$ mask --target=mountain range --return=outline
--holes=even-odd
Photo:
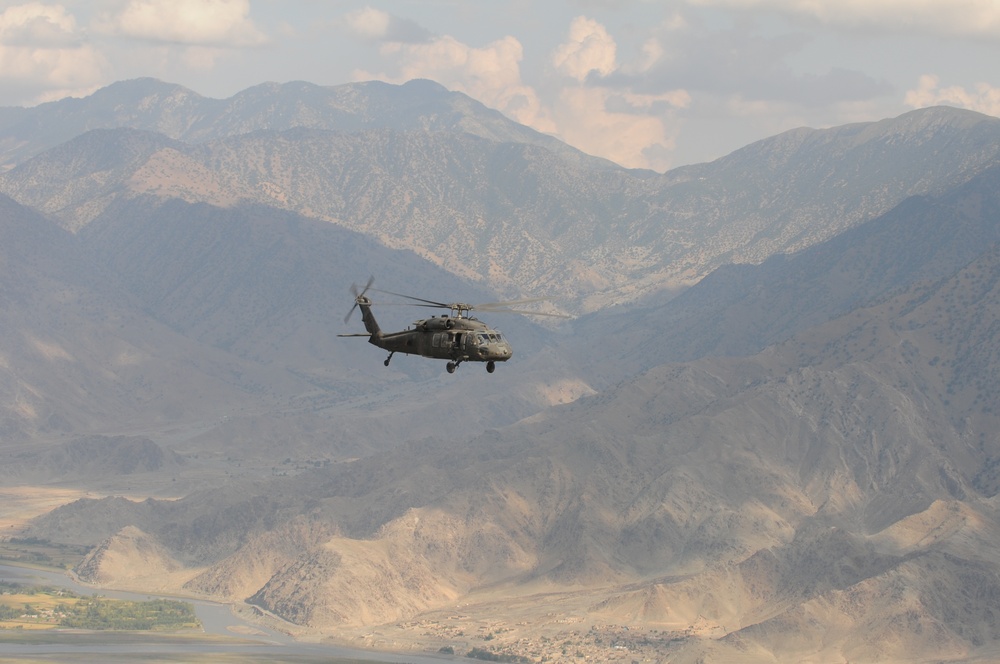
[[[553,660],[568,647],[597,659],[666,657],[673,661],[988,661],[998,648],[1000,440],[998,331],[1000,327],[1000,119],[940,106],[873,123],[785,132],[716,161],[662,173],[622,169],[512,123],[472,100],[426,81],[323,87],[302,83],[258,86],[226,100],[211,100],[174,85],[144,78],[31,109],[0,109],[0,145],[8,168],[0,176],[0,326],[0,450],[3,482],[85,487],[97,493],[36,517],[24,535],[94,547],[76,572],[97,584],[190,592],[256,606],[303,633],[381,647],[471,649]],[[352,300],[347,286],[371,275],[378,286],[434,300],[479,302],[530,296],[576,320],[548,327],[515,318],[503,322],[516,356],[491,376],[464,365],[453,377],[428,359],[396,358],[388,369],[362,340],[337,338]],[[376,309],[386,329],[409,324],[393,306]]]
[[[888,121],[823,130],[794,130],[745,148],[710,165],[684,167],[665,174],[620,169],[551,147],[551,142],[461,95],[421,82],[399,87],[394,103],[384,101],[385,85],[369,84],[325,89],[298,84],[255,88],[220,105],[173,86],[142,80],[114,86],[84,102],[65,100],[34,114],[41,126],[68,126],[62,115],[75,111],[84,127],[116,125],[86,132],[14,165],[0,181],[0,190],[76,231],[88,225],[114,201],[144,195],[229,207],[240,202],[252,202],[336,223],[378,239],[385,246],[413,251],[463,278],[495,291],[565,296],[585,312],[650,291],[683,288],[723,264],[761,261],[769,255],[800,249],[891,209],[909,195],[942,193],[994,161],[1000,149],[1000,119],[952,109],[928,109]],[[154,109],[109,112],[106,108],[129,91],[132,101],[113,108]],[[387,110],[375,120],[371,109],[381,105]],[[406,107],[414,120],[400,122]],[[190,106],[187,122],[176,117]],[[34,151],[47,144],[36,139]]]

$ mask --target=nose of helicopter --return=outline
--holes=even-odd
[[[482,357],[485,359],[499,361],[507,361],[512,355],[512,348],[508,343],[504,342],[504,343],[495,344],[488,348],[484,347],[480,352]]]

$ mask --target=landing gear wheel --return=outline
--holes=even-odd
[[[457,367],[457,364],[453,362],[448,362],[446,368],[448,373],[454,373]]]
[[[488,361],[486,365],[486,369],[488,373],[493,373],[495,370],[496,366],[494,361]]]
[[[388,367],[390,363],[390,360],[387,358],[388,359],[384,360],[384,366]]]

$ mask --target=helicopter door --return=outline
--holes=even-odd
[[[464,349],[466,336],[464,333],[457,333],[455,336],[454,348],[457,350]]]

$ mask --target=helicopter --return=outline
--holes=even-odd
[[[509,307],[551,299],[545,297],[481,304],[445,303],[372,288],[372,277],[360,292],[355,283],[350,287],[356,301],[343,321],[347,324],[356,309],[360,309],[366,333],[340,334],[339,337],[367,337],[370,343],[390,353],[383,363],[388,367],[395,353],[413,354],[433,359],[447,360],[446,371],[453,374],[462,362],[485,362],[487,373],[494,373],[497,363],[509,360],[513,353],[512,346],[502,333],[471,315],[473,310],[568,318],[564,315],[513,309]],[[381,330],[372,311],[373,302],[367,295],[369,290],[412,300],[413,306],[438,308],[448,310],[448,314],[418,320],[407,330],[387,333]]]

